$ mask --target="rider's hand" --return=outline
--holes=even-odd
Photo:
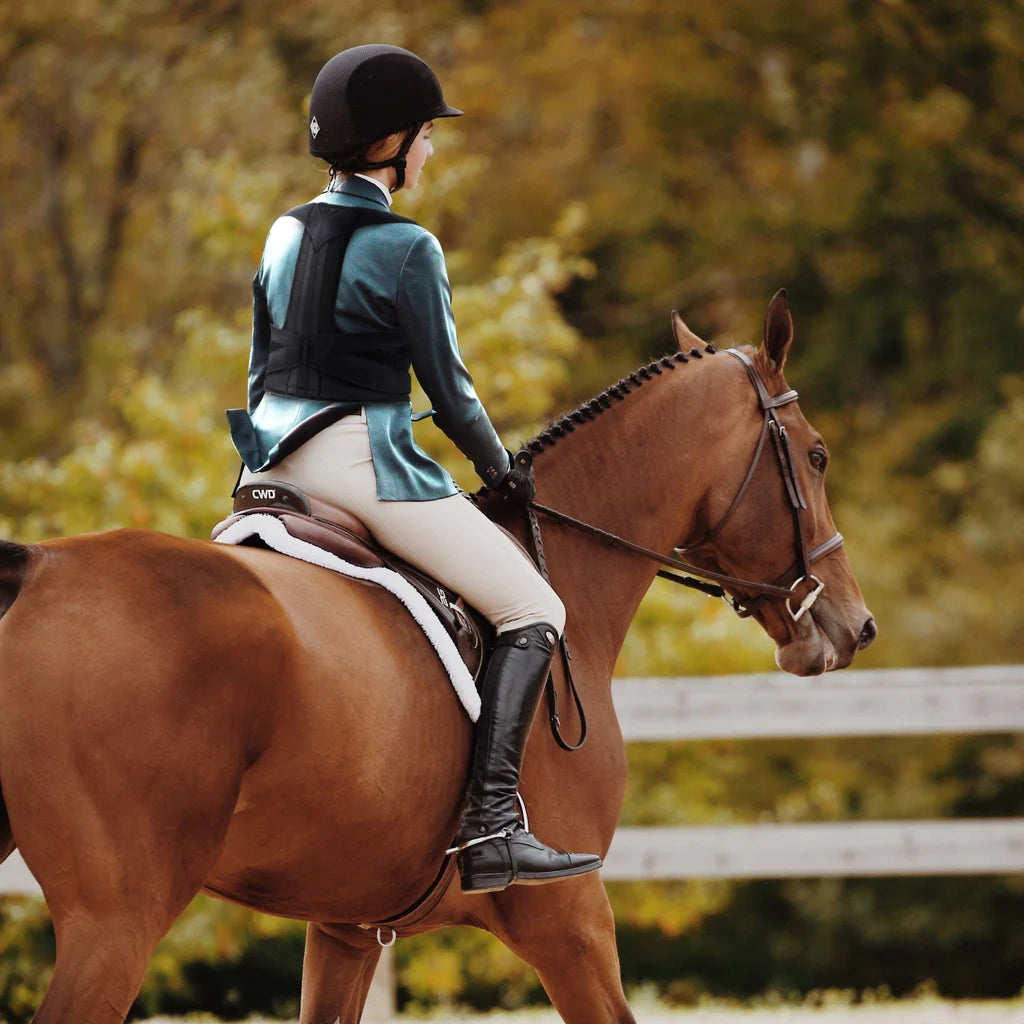
[[[529,452],[525,449],[514,455],[509,452],[511,464],[508,473],[494,489],[503,496],[504,500],[515,507],[526,508],[534,500],[535,492],[532,464],[532,458]]]

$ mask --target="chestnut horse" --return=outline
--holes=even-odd
[[[139,531],[117,531],[0,550],[0,861],[17,846],[42,888],[57,932],[56,970],[35,1019],[40,1024],[113,1024],[124,1021],[155,945],[197,892],[204,891],[262,911],[308,921],[301,1004],[302,1024],[358,1022],[379,952],[376,936],[356,925],[395,916],[428,889],[456,830],[473,729],[431,647],[392,594],[280,555]],[[538,502],[662,552],[707,538],[692,558],[712,571],[769,583],[783,579],[794,562],[794,516],[772,447],[756,445],[764,416],[744,365],[705,346],[677,319],[680,352],[636,373],[534,441]],[[570,850],[608,851],[624,791],[626,756],[612,701],[611,673],[631,620],[658,567],[652,562],[547,519],[544,536],[550,578],[567,606],[576,677],[590,722],[589,741],[576,754],[557,747],[547,726],[533,730],[521,786],[535,830],[547,842]],[[430,915],[404,933],[468,923],[491,931],[534,967],[561,1017],[572,1024],[634,1021],[621,988],[612,914],[598,873],[547,885],[465,897],[454,884]],[[777,645],[777,664],[798,675],[845,667],[875,632],[843,549],[834,544],[813,568],[824,588],[812,609],[796,620],[776,593],[755,604],[752,614]],[[836,535],[824,493],[825,444],[792,402],[778,409],[806,510],[798,514],[809,549]],[[782,292],[769,307],[763,345],[752,356],[752,369],[771,397],[787,391],[782,368],[793,333]],[[518,515],[485,498],[484,510],[524,535]]]

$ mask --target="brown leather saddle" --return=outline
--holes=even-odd
[[[342,509],[308,495],[294,485],[273,481],[241,486],[236,491],[232,515],[214,527],[210,539],[215,539],[230,526],[247,516],[255,514],[270,515],[279,520],[290,535],[324,550],[348,562],[364,567],[384,567],[399,573],[422,595],[455,642],[465,664],[479,685],[481,671],[493,642],[494,630],[480,613],[465,604],[461,597],[379,545],[362,522]],[[245,546],[268,547],[260,538],[255,536],[241,543]]]

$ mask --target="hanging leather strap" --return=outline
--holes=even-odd
[[[580,722],[580,732],[578,741],[572,745],[562,736],[558,706],[558,699],[553,670],[549,672],[546,687],[550,723],[554,740],[563,749],[570,752],[580,749],[587,739],[588,727],[584,706],[573,677],[571,664],[572,658],[565,630],[563,630],[559,643],[560,656],[569,691],[573,699]],[[528,506],[526,510],[528,518],[535,560],[541,575],[546,582],[550,583],[539,522],[533,508]]]

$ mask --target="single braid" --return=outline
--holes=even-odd
[[[680,351],[652,361],[626,376],[574,410],[553,421],[534,438],[523,446],[533,454],[540,454],[580,426],[595,419],[615,403],[622,401],[637,388],[663,374],[664,370],[675,370],[678,365],[688,363],[692,357],[698,359],[718,352],[709,342],[703,350],[695,348],[686,353]]]

